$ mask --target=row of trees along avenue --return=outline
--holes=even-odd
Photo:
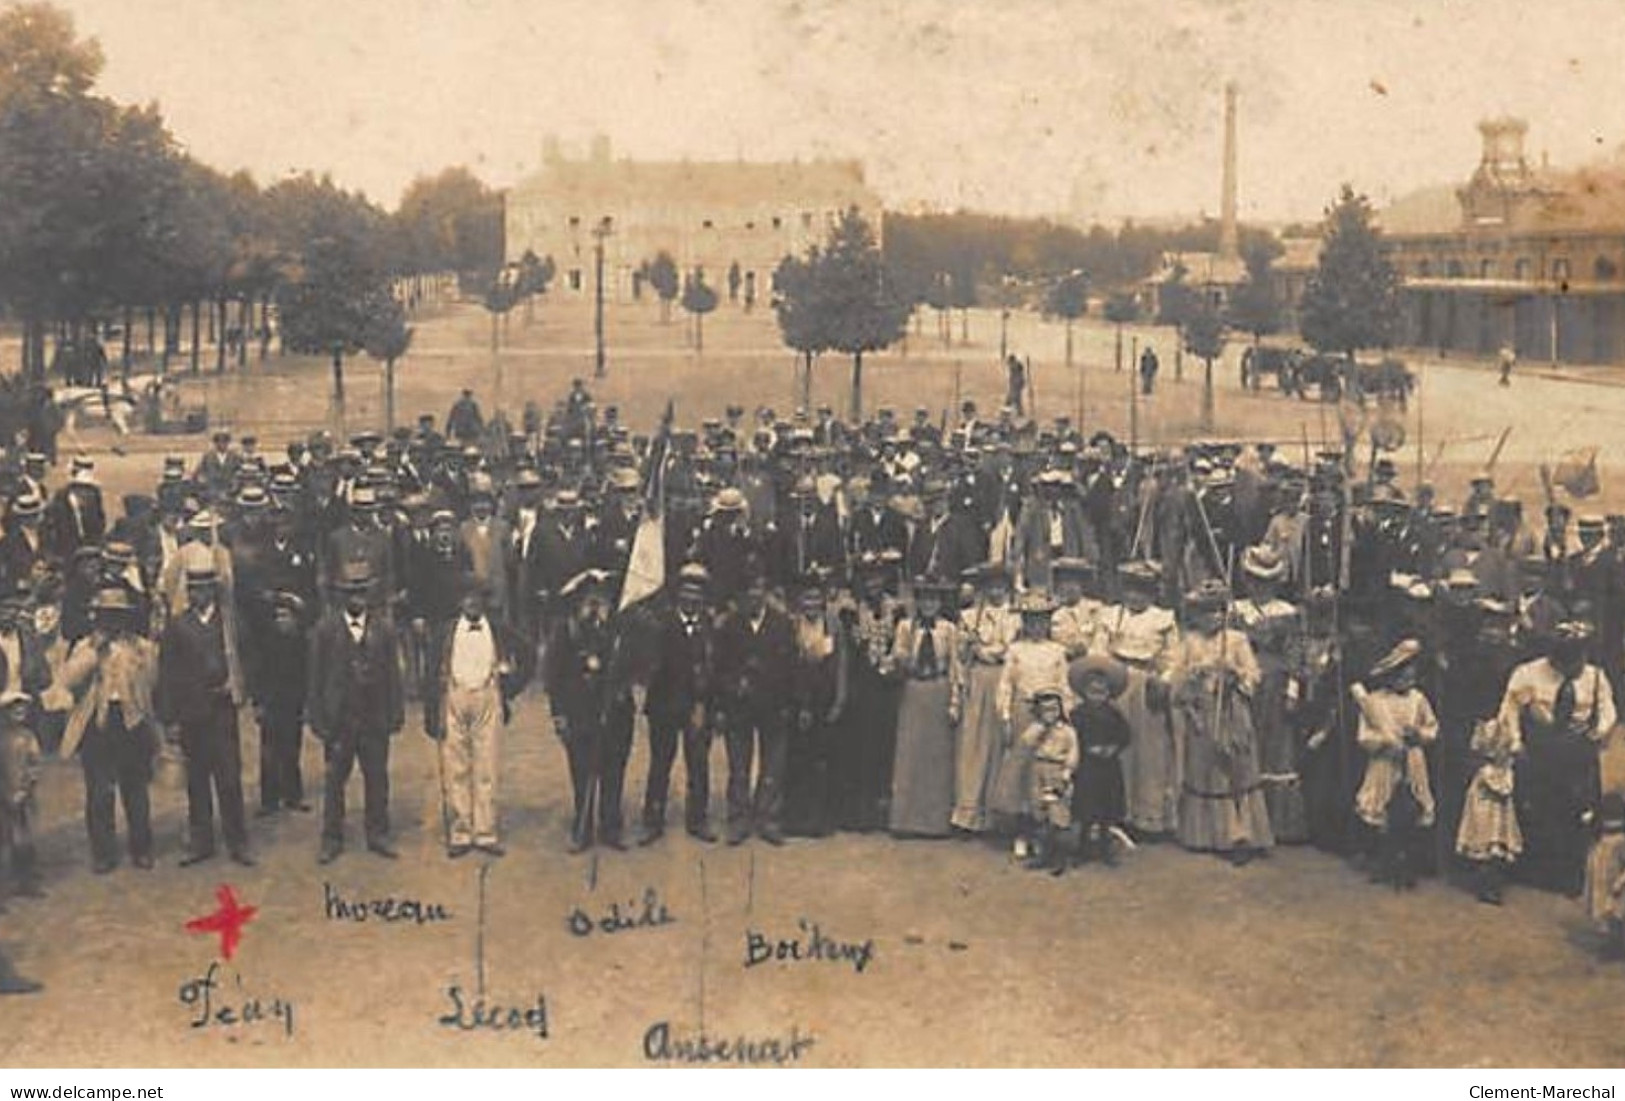
[[[432,291],[434,272],[496,272],[502,261],[502,198],[461,167],[413,182],[393,214],[324,177],[301,173],[261,188],[247,173],[224,174],[190,157],[166,127],[157,106],[123,106],[95,90],[105,59],[96,40],[79,38],[70,15],[46,3],[23,3],[0,11],[0,308],[23,329],[22,369],[37,378],[48,366],[47,339],[72,350],[103,325],[119,333],[123,348],[109,353],[127,368],[137,355],[151,355],[167,367],[189,330],[191,365],[197,371],[205,323],[218,344],[216,368],[223,370],[232,349],[241,365],[251,342],[267,355],[274,312],[284,349],[342,357],[362,349],[404,350],[406,313]],[[132,347],[143,320],[147,331],[143,349]],[[546,287],[534,270],[526,288]]]

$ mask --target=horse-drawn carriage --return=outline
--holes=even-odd
[[[1260,390],[1265,376],[1275,375],[1278,389],[1284,394],[1307,400],[1313,390],[1322,401],[1337,402],[1346,394],[1362,406],[1369,397],[1383,403],[1394,403],[1404,409],[1415,384],[1414,376],[1402,361],[1388,356],[1376,362],[1366,362],[1294,348],[1256,345],[1245,350],[1241,359],[1241,382],[1244,387]]]

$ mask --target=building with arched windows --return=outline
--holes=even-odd
[[[732,297],[766,303],[770,297],[772,273],[783,258],[824,242],[836,221],[846,209],[857,206],[879,238],[881,204],[866,184],[862,164],[851,160],[772,162],[655,162],[612,159],[607,139],[598,137],[586,158],[567,159],[554,139],[545,143],[542,170],[516,185],[505,198],[506,258],[515,263],[528,251],[554,260],[556,275],[549,294],[593,295],[598,246],[602,244],[605,293],[610,300],[630,300],[649,296],[644,267],[665,251],[685,276],[698,268],[724,301]]]
[[[1517,118],[1482,121],[1483,152],[1480,164],[1463,187],[1424,189],[1401,199],[1379,214],[1388,255],[1402,279],[1403,344],[1440,351],[1490,356],[1509,343],[1523,360],[1585,364],[1625,363],[1625,153],[1579,170],[1558,171],[1530,164],[1523,150],[1528,125]]]

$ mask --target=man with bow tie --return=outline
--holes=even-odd
[[[313,732],[324,744],[327,767],[320,863],[330,863],[342,852],[344,841],[345,791],[352,771],[359,763],[365,792],[365,828],[368,850],[392,860],[397,854],[389,842],[389,745],[404,722],[403,692],[394,630],[386,615],[368,604],[375,580],[366,561],[351,561],[342,567],[335,587],[341,604],[330,611],[313,632],[308,719]]]
[[[438,743],[443,800],[446,814],[448,855],[457,859],[475,849],[495,857],[505,854],[498,835],[496,796],[499,734],[510,717],[510,703],[529,678],[529,648],[510,628],[490,615],[489,582],[472,572],[463,579],[459,614],[436,626],[430,650],[430,673],[424,695],[424,722],[427,735]]]

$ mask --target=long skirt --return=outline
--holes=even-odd
[[[897,719],[897,735],[892,781],[889,826],[893,833],[915,836],[947,836],[951,831],[950,820],[954,805],[956,729],[948,722],[949,686],[947,679],[907,681],[903,687]]]
[[[1516,768],[1514,796],[1525,841],[1525,854],[1518,867],[1523,880],[1537,887],[1578,896],[1583,887],[1584,865],[1591,835],[1583,816],[1600,800],[1599,762],[1595,745],[1582,733],[1541,731],[1531,736],[1526,723],[1526,754]]]
[[[1227,744],[1222,746],[1184,707],[1173,708],[1173,723],[1183,751],[1184,775],[1179,809],[1178,834],[1180,843],[1189,850],[1217,852],[1272,847],[1274,839],[1260,779],[1257,742],[1253,732],[1249,707],[1232,697],[1219,718]]]
[[[835,742],[830,763],[830,787],[836,825],[843,830],[865,832],[886,827],[896,746],[900,684],[877,673],[865,660],[854,661],[846,712],[834,734]]]
[[[1179,800],[1179,755],[1167,712],[1152,709],[1147,702],[1147,687],[1151,676],[1143,669],[1130,667],[1126,689],[1116,702],[1130,728],[1132,741],[1121,758],[1128,824],[1144,833],[1171,833],[1177,827]]]
[[[1492,860],[1510,862],[1516,860],[1523,851],[1523,837],[1518,821],[1514,799],[1510,792],[1493,790],[1491,779],[1496,770],[1495,766],[1484,765],[1466,789],[1455,840],[1457,853],[1466,859],[1479,862]]]
[[[954,765],[954,799],[951,818],[953,826],[967,831],[984,832],[994,825],[991,802],[1005,749],[1005,725],[997,711],[997,691],[1002,675],[1002,666],[977,663],[970,667],[961,733]]]
[[[1297,732],[1287,713],[1286,698],[1288,678],[1280,667],[1265,666],[1266,671],[1251,700],[1251,715],[1258,743],[1264,797],[1275,839],[1279,843],[1295,844],[1308,841],[1309,829],[1302,779],[1299,770]]]

